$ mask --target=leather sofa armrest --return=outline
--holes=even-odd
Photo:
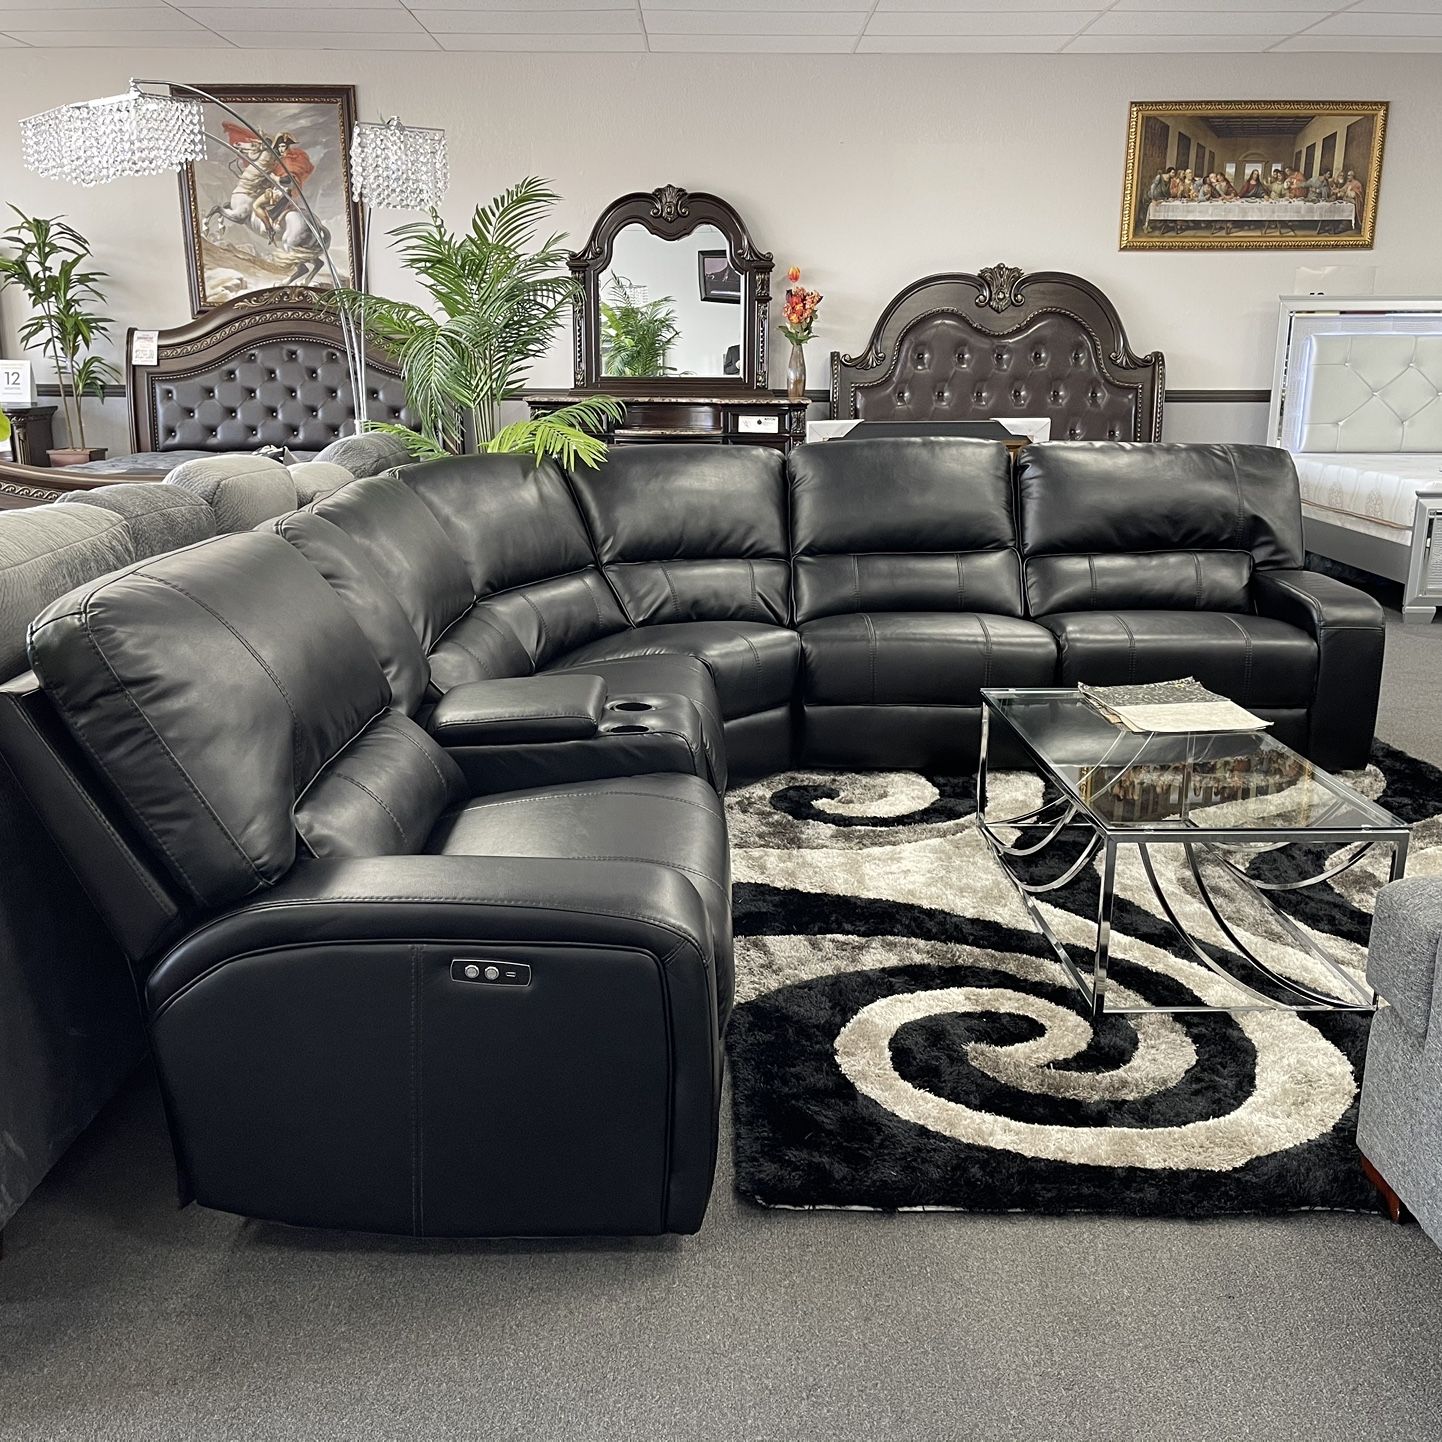
[[[1311,636],[1318,647],[1316,681],[1308,716],[1306,754],[1319,765],[1332,770],[1358,769],[1368,763],[1374,733],[1381,682],[1385,632],[1383,609],[1371,596],[1334,578],[1303,570],[1256,570],[1252,583],[1252,596],[1259,614],[1294,626]]]
[[[1432,1010],[1442,1004],[1436,988],[1442,976],[1442,878],[1421,876],[1403,879],[1383,887],[1377,896],[1368,950],[1367,979],[1398,1015],[1419,1037],[1427,1035]]]
[[[1341,628],[1383,629],[1385,623],[1382,606],[1367,593],[1332,577],[1304,570],[1257,570],[1253,576],[1253,595],[1259,614],[1283,621],[1320,638],[1325,631]]]
[[[475,746],[547,743],[588,739],[596,735],[607,702],[607,684],[599,677],[578,672],[511,679],[476,681],[453,688],[439,699],[426,722],[433,737],[444,746]]]
[[[150,971],[145,991],[152,1016],[217,968],[238,957],[311,944],[423,939],[429,942],[567,943],[642,949],[659,958],[676,980],[676,990],[714,991],[710,935],[701,898],[682,873],[656,863],[633,861],[586,861],[543,858],[401,855],[376,858],[301,861],[282,882],[188,934]]]

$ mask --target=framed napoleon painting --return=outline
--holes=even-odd
[[[1131,104],[1121,226],[1121,249],[1365,249],[1373,246],[1388,102],[1327,101],[1189,102],[1135,102]]]
[[[180,180],[192,309],[196,315],[252,291],[286,285],[332,287],[327,250],[343,285],[354,285],[359,261],[360,214],[350,190],[349,147],[355,115],[355,89],[348,85],[204,85],[227,108],[204,102],[208,158],[181,169]],[[318,240],[303,211],[307,202],[322,231]]]

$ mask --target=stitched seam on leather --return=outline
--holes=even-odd
[[[58,769],[64,781],[75,793],[116,846],[122,859],[152,898],[168,909],[173,906],[173,898],[167,895],[159,888],[154,879],[131,851],[128,845],[69,767],[58,760]],[[49,744],[33,719],[23,707],[17,706],[15,710],[21,722],[48,748]],[[0,758],[19,785],[20,779],[13,767]],[[20,789],[29,796],[28,790],[21,784]]]
[[[668,566],[665,562],[656,562],[666,582],[671,598],[673,612],[677,621],[681,622],[685,620],[680,604],[678,594]]]
[[[862,612],[862,619],[867,633],[869,657],[870,689],[870,701],[874,704],[876,700],[877,689],[876,678],[877,638],[873,622],[869,614]]]
[[[754,561],[747,559],[746,564],[748,570],[752,600],[751,609],[756,619],[764,623],[771,619],[763,606],[761,602]]]
[[[443,797],[448,788],[446,778],[436,763],[435,758],[427,752],[423,746],[403,728],[390,730],[396,737],[412,747],[428,763],[441,785]]]
[[[1237,505],[1233,535],[1234,539],[1234,549],[1251,551],[1241,545],[1245,528],[1245,508],[1241,478],[1237,470],[1235,448],[1229,445],[1225,447],[1232,473],[1237,500]]]
[[[1129,683],[1134,681],[1135,676],[1137,644],[1135,635],[1123,617],[1118,614],[1115,618],[1127,635],[1129,643],[1129,653],[1127,677]]]
[[[299,777],[301,744],[300,725],[293,701],[288,691],[278,676],[245,636],[223,616],[183,587],[160,576],[151,575],[146,578],[185,596],[230,632],[267,675],[283,699],[292,720],[293,763],[293,780]]]
[[[549,634],[543,614],[527,594],[521,593],[521,601],[528,606],[535,616],[539,627],[542,651],[549,648]],[[535,663],[535,658],[531,658],[533,667]]]
[[[1203,609],[1203,584],[1201,562],[1200,557],[1196,552],[1192,552],[1191,557],[1194,569],[1194,609],[1199,611]]]
[[[114,669],[91,630],[90,605],[93,596],[86,596],[78,619],[81,624],[80,632],[128,704],[226,842],[255,876],[257,884],[265,885],[265,879],[256,865],[222,821]],[[141,814],[138,808],[133,808],[136,818],[161,852],[171,863],[195,896],[200,897],[202,892],[161,837]],[[102,774],[110,774],[77,725],[72,725],[73,734],[79,736]],[[60,705],[63,714],[71,714],[64,705]]]
[[[754,686],[758,707],[761,703],[759,698],[764,694],[763,679],[763,669],[759,654],[753,642],[744,633],[734,632],[745,645],[750,653],[754,675]]]
[[[986,624],[984,617],[978,614],[976,618],[985,639],[982,688],[988,687],[991,681],[994,647],[993,638]]]
[[[600,853],[590,854],[568,853],[564,859],[582,861],[617,861],[657,865],[699,877],[715,888],[720,889],[720,883],[714,875],[700,868],[688,865],[672,859],[652,856]]]
[[[1218,613],[1234,626],[1243,637],[1245,647],[1244,654],[1244,667],[1241,704],[1246,704],[1250,697],[1253,665],[1254,643],[1251,634],[1230,615],[1226,613]]]
[[[1090,584],[1091,608],[1094,612],[1100,609],[1098,584],[1095,565],[1095,558],[1094,554],[1087,554],[1087,560]]]
[[[955,560],[957,575],[958,611],[965,612],[967,608],[965,602],[965,578],[962,554],[958,551],[955,555]]]
[[[860,565],[860,556],[854,553],[851,556],[853,571],[854,610],[859,613],[863,610]]]
[[[362,792],[389,817],[405,846],[410,847],[411,841],[400,821],[380,797],[372,790],[356,778],[347,773],[336,770],[329,774],[336,779],[348,782]]]

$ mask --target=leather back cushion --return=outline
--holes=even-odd
[[[868,440],[843,440],[803,446],[790,456],[794,603],[797,622],[828,615],[869,611],[966,611],[1020,616],[1022,607],[1006,448],[1002,443],[957,438],[891,437]]]
[[[252,533],[217,538],[137,564],[72,591],[48,608],[32,628],[31,661],[52,700],[123,806],[187,893],[206,906],[222,905],[281,878],[294,862],[296,843],[291,807],[320,770],[389,703],[389,688],[368,643],[319,572],[279,537]]]
[[[136,559],[189,545],[216,534],[216,515],[208,504],[184,488],[147,482],[127,482],[69,493],[61,497],[61,503],[99,507],[123,517],[130,531]]]
[[[168,474],[164,483],[181,487],[208,504],[215,514],[216,530],[222,534],[250,530],[262,522],[294,509],[297,503],[295,485],[286,467],[278,461],[255,455],[225,455],[183,462]]]
[[[469,609],[475,594],[464,562],[450,542],[431,510],[392,472],[359,479],[313,504],[314,513],[338,527],[356,542],[399,603],[427,652],[448,627]]]
[[[431,658],[433,682],[442,690],[463,680],[526,674],[575,648],[625,628],[627,621],[608,582],[598,569],[585,526],[561,471],[551,461],[536,463],[533,457],[496,453],[442,459],[404,468],[398,474],[430,511],[464,560],[478,604],[462,623],[449,632]]]
[[[1247,611],[1252,569],[1301,566],[1303,557],[1299,490],[1290,454],[1274,448],[1243,445],[1081,442],[1031,447],[1022,453],[1018,473],[1018,507],[1029,607],[1036,614],[1077,609],[1189,609]]]
[[[162,451],[193,449],[231,453],[271,445],[315,452],[328,445],[354,417],[345,357],[333,343],[307,339],[262,341],[190,377],[156,376],[149,387],[157,447]],[[405,414],[405,383],[371,369],[369,413],[374,420],[401,421]]]
[[[31,621],[44,607],[79,584],[131,563],[135,558],[131,534],[124,521],[112,511],[91,507],[61,508],[53,505],[0,512],[0,681],[27,670],[26,637]]]
[[[369,857],[394,854],[413,854],[422,850],[442,813],[462,800],[465,789],[459,768],[449,755],[410,718],[392,711],[379,716],[318,774],[295,808],[295,827],[307,849],[315,857]]]
[[[602,467],[578,468],[569,475],[604,570],[633,624],[737,619],[784,625],[789,617],[789,579],[785,469],[782,455],[768,448],[662,445],[613,448]]]
[[[410,620],[361,545],[339,527],[311,510],[293,512],[264,525],[295,547],[326,579],[366,636],[390,684],[393,706],[409,715],[423,698],[430,677],[426,656]]]
[[[592,567],[595,562],[587,532],[557,465],[525,455],[495,453],[446,458],[404,467],[398,474],[428,506],[467,565],[474,595],[482,597]]]

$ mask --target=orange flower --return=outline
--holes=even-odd
[[[787,273],[787,280],[794,285],[800,279],[801,273],[800,268],[796,266],[791,266]]]

